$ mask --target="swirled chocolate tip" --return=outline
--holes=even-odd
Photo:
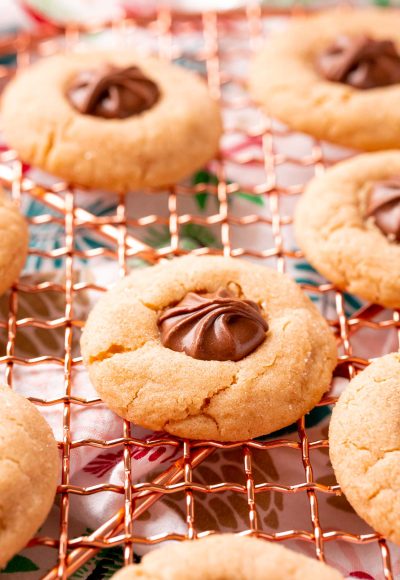
[[[384,181],[376,182],[373,186],[369,196],[366,212],[366,217],[373,218],[375,224],[389,240],[400,243],[400,176]]]
[[[228,288],[219,288],[216,292],[207,294],[188,293],[176,306],[167,309],[159,316],[158,321],[162,344],[166,347],[179,352],[184,352],[191,357],[202,360],[237,361],[242,359],[256,349],[265,339],[268,325],[261,313],[261,309],[255,302],[235,297]]]
[[[75,77],[67,92],[67,97],[72,106],[81,113],[109,119],[122,119],[139,114],[151,108],[158,101],[160,94],[158,86],[141,71],[139,67],[133,66],[122,68],[107,64],[96,70],[83,70]]]
[[[317,69],[322,76],[328,80],[347,84],[358,89],[368,89],[387,86],[400,82],[400,57],[395,44],[392,40],[379,40],[364,36],[338,36],[332,45],[318,55],[316,62]]]

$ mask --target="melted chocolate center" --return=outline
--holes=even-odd
[[[176,306],[166,309],[157,320],[160,331],[162,344],[170,349],[180,352],[184,352],[195,359],[224,361],[228,360],[237,361],[242,359],[257,348],[265,339],[268,325],[262,316],[260,307],[253,301],[236,298],[227,288],[220,288],[214,293],[206,294],[188,293]]]
[[[400,56],[394,42],[390,40],[376,40],[366,36],[351,37],[347,36],[339,36],[334,43],[319,55],[316,62],[317,69],[323,77],[330,81],[344,83],[358,89],[368,89],[400,83]]]
[[[366,212],[366,216],[372,218],[379,229],[392,241],[400,243],[400,177],[394,177],[385,181],[376,182],[373,186],[368,201]]]
[[[136,66],[122,68],[107,64],[96,70],[84,70],[77,75],[67,92],[67,96],[72,106],[81,113],[109,119],[123,119],[140,113],[151,108],[158,101],[160,94],[159,87]]]

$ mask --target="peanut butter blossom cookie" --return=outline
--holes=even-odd
[[[330,443],[330,455],[337,479],[348,500],[355,510],[369,525],[395,543],[400,544],[400,353],[392,353],[375,360],[363,371],[354,378],[343,393],[334,409],[330,425],[329,439]]]
[[[11,558],[24,547],[44,521],[53,503],[57,485],[59,463],[57,445],[49,426],[33,404],[4,385],[0,385],[0,569],[4,567]]]
[[[208,93],[206,85],[196,74],[154,58],[144,58],[127,51],[57,55],[41,60],[19,74],[7,87],[2,101],[2,120],[6,138],[9,144],[16,149],[23,160],[77,185],[123,192],[137,188],[168,185],[186,176],[203,165],[216,153],[222,128],[218,106]]]
[[[17,208],[0,188],[0,295],[4,293],[12,284],[18,276],[25,262],[28,249],[28,227],[26,222],[20,213]]]
[[[255,58],[250,77],[250,89],[255,99],[272,115],[277,117],[295,130],[306,132],[316,137],[346,146],[370,151],[400,147],[400,112],[397,104],[400,97],[400,12],[390,9],[340,9],[327,11],[320,15],[294,18],[288,29],[275,35]]]
[[[139,578],[143,580],[297,580],[343,580],[343,576],[337,571],[325,564],[288,549],[280,545],[253,537],[243,537],[229,534],[211,536],[198,540],[170,544],[146,554],[140,564],[126,567],[113,576],[113,580],[127,580]]]
[[[311,182],[297,205],[295,217],[295,232],[298,243],[313,266],[340,289],[346,290],[372,302],[391,308],[400,308],[400,151],[364,154],[339,164]]]
[[[298,286],[287,277],[267,268],[231,258],[189,256],[134,272],[101,298],[90,314],[82,336],[82,354],[92,382],[105,403],[119,415],[149,429],[163,430],[178,436],[198,439],[241,440],[260,436],[289,425],[313,407],[328,388],[336,361],[336,345],[328,325]]]

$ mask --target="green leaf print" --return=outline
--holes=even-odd
[[[181,247],[187,250],[203,247],[218,247],[220,246],[211,230],[204,226],[196,224],[185,224],[180,229],[180,237]],[[144,239],[145,243],[155,248],[164,248],[170,244],[170,233],[167,226],[163,226],[158,228],[150,227],[147,231],[146,236]]]
[[[74,574],[70,576],[71,580],[107,580],[113,576],[118,570],[124,566],[123,551],[122,546],[115,547],[101,550],[96,556],[85,565],[78,569]],[[139,563],[141,558],[134,553],[134,562]]]
[[[86,580],[99,580],[97,579],[107,580],[110,578],[124,565],[122,547],[117,547],[106,550],[102,550],[98,555],[96,559],[96,564],[92,571],[86,578]]]
[[[1,571],[0,574],[9,574],[21,572],[29,572],[36,571],[39,569],[37,565],[27,557],[19,555],[17,555],[7,564],[6,568]]]
[[[216,175],[206,170],[199,170],[194,176],[192,180],[192,185],[205,184],[218,185],[218,180]],[[242,191],[238,191],[231,195],[230,199],[234,196],[244,199],[252,203],[260,206],[264,206],[264,199],[259,195],[255,195]],[[205,211],[210,195],[210,193],[206,191],[197,193],[195,197],[198,207],[200,211]],[[233,183],[228,180],[227,182],[228,184]]]
[[[298,262],[300,263],[295,263],[294,267],[299,270],[316,273],[316,271],[309,263],[303,262]]]
[[[251,202],[252,203],[260,206],[264,206],[264,199],[260,196],[262,195],[255,195],[239,191],[239,192],[233,194],[240,198],[244,199]]]

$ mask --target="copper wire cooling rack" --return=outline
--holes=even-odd
[[[134,437],[130,423],[121,420],[121,437],[110,441],[72,439],[71,420],[77,407],[95,406],[101,402],[97,399],[85,399],[74,396],[72,370],[83,362],[72,354],[72,334],[85,323],[74,316],[74,300],[84,290],[105,291],[104,287],[84,282],[75,282],[74,273],[78,257],[89,261],[101,255],[117,261],[121,277],[127,273],[129,258],[140,257],[153,264],[166,256],[182,254],[181,229],[184,224],[198,224],[219,229],[222,249],[199,248],[196,253],[214,252],[263,260],[283,273],[291,261],[301,257],[301,253],[285,244],[285,230],[291,227],[292,217],[284,202],[301,194],[304,183],[282,186],[278,180],[279,169],[286,164],[320,173],[329,162],[321,143],[313,141],[307,154],[277,149],[277,142],[291,136],[290,131],[261,116],[258,127],[228,126],[225,134],[247,135],[254,147],[240,156],[222,150],[213,164],[217,178],[216,183],[178,184],[167,192],[168,215],[152,214],[140,217],[129,215],[126,197],[119,196],[116,213],[106,216],[97,216],[80,206],[74,188],[64,182],[47,187],[25,176],[16,154],[10,150],[1,154],[0,179],[18,203],[23,195],[35,198],[53,211],[31,218],[31,224],[56,223],[65,229],[65,246],[49,251],[32,248],[29,254],[52,260],[64,260],[65,283],[57,284],[52,280],[36,283],[16,283],[10,291],[8,319],[0,321],[0,327],[7,335],[6,354],[0,358],[7,383],[13,386],[13,370],[20,365],[37,366],[53,363],[64,369],[64,396],[49,400],[31,397],[38,406],[62,405],[63,438],[58,442],[62,455],[61,481],[58,490],[60,510],[59,532],[56,537],[37,536],[30,543],[30,547],[46,546],[57,552],[57,565],[44,576],[45,580],[66,578],[103,548],[122,545],[125,565],[133,561],[135,544],[154,544],[170,539],[196,538],[196,497],[200,494],[216,494],[228,491],[247,498],[248,526],[239,532],[277,541],[296,539],[312,543],[317,558],[324,560],[327,543],[341,541],[359,544],[376,542],[379,547],[384,579],[394,579],[390,551],[384,538],[374,533],[356,535],[341,529],[325,530],[320,523],[318,503],[323,494],[338,494],[338,485],[323,485],[315,480],[309,451],[328,447],[328,440],[310,441],[303,418],[299,420],[297,441],[282,438],[231,444],[202,441],[180,441],[168,436],[148,442]],[[240,115],[251,103],[245,89],[245,77],[231,72],[232,60],[246,62],[263,39],[263,33],[268,17],[257,4],[251,3],[243,10],[218,14],[210,12],[199,15],[174,14],[166,7],[159,8],[155,16],[144,21],[129,16],[103,26],[134,42],[145,28],[155,41],[159,54],[166,59],[187,58],[205,71],[211,93],[229,113]],[[314,294],[335,296],[336,314],[329,322],[337,336],[339,348],[338,368],[350,377],[369,362],[352,351],[352,336],[365,327],[378,334],[382,329],[399,326],[399,313],[380,321],[372,320],[380,309],[373,305],[366,305],[350,317],[346,316],[343,295],[327,283],[316,286],[303,284],[305,290]],[[124,485],[118,486],[106,483],[88,487],[79,487],[70,483],[70,463],[73,450],[83,446],[107,449],[123,445]],[[257,512],[257,498],[272,491],[282,494],[306,494],[312,530],[292,529],[271,533],[263,531]],[[69,527],[70,496],[105,492],[124,494],[123,508],[89,536],[71,537]],[[64,30],[51,29],[32,34],[25,33],[2,40],[0,50],[2,55],[15,51],[17,55],[17,67],[27,66],[33,56],[49,54],[61,48],[72,49],[88,31],[68,25]],[[166,532],[152,537],[142,537],[135,534],[135,520],[153,504],[167,495],[171,498],[184,492],[187,530],[186,535]],[[294,485],[283,485],[266,481],[255,483],[253,453],[277,448],[297,449],[304,470],[304,482]],[[240,448],[243,458],[244,484],[226,481],[210,484],[195,483],[196,467],[216,450]],[[172,466],[152,481],[136,484],[130,449],[134,446],[156,448],[162,445],[179,448],[178,458]],[[25,327],[45,328],[50,332],[64,328],[64,352],[59,358],[47,354],[31,359],[15,355],[18,332]],[[51,292],[62,294],[65,300],[65,315],[55,320],[43,320],[31,317],[18,319],[18,303],[20,295]],[[273,241],[260,250],[251,247],[236,247],[232,240],[233,228],[245,229],[252,225],[262,226]],[[245,215],[235,216],[228,198],[244,188],[248,195],[262,197],[269,205],[270,214],[262,215],[252,207]],[[206,191],[216,200],[216,211],[210,215],[179,213],[179,199]],[[141,230],[155,224],[167,225],[171,244],[156,250],[139,239]],[[226,178],[227,166],[245,170],[254,165],[265,176],[250,187]],[[87,227],[108,243],[88,250],[76,250],[76,229]],[[188,54],[180,43],[180,35],[194,32],[203,39],[195,52]],[[14,70],[9,67],[1,67],[0,76],[4,85]],[[319,406],[333,404],[336,400],[328,394]],[[223,44],[228,36],[235,44],[227,49]],[[237,90],[226,96],[222,88],[227,86]],[[142,195],[153,196],[157,208],[157,192],[149,191]],[[199,533],[203,537],[214,530]]]

